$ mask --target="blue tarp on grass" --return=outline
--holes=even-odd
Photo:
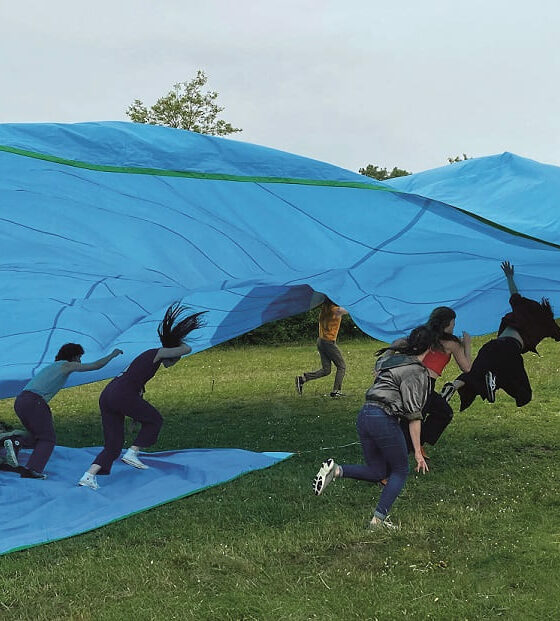
[[[110,476],[98,476],[99,490],[77,486],[77,482],[99,452],[100,447],[76,448],[57,446],[49,462],[47,480],[22,479],[16,474],[0,471],[0,503],[2,514],[0,521],[0,554],[30,547],[80,534],[153,507],[187,496],[235,478],[254,470],[270,467],[289,457],[292,453],[278,452],[259,453],[238,449],[191,449],[142,454],[142,459],[150,468],[146,470],[137,470],[117,460]]]

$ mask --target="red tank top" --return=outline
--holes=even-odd
[[[429,350],[422,362],[425,367],[440,375],[445,367],[451,359],[451,354],[448,354],[443,351],[439,350]]]

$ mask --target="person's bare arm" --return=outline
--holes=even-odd
[[[190,346],[184,343],[183,342],[180,346],[172,348],[168,348],[162,347],[158,350],[154,359],[154,363],[162,359],[176,358],[180,358],[181,356],[189,354],[193,350]]]
[[[421,432],[421,420],[413,420],[409,422],[409,429],[410,435],[414,449],[414,453],[417,464],[415,469],[418,473],[421,469],[424,474],[429,471],[429,469],[422,454],[420,438]]]
[[[114,358],[119,355],[123,354],[123,351],[119,349],[115,349],[112,353],[96,361],[90,363],[72,362],[68,362],[66,367],[69,373],[74,372],[83,372],[97,370],[103,368],[107,364]]]
[[[334,312],[334,315],[338,317],[338,316],[342,316],[350,313],[349,312],[348,310],[344,308],[339,306]]]
[[[514,280],[514,266],[508,261],[503,261],[501,265],[501,269],[502,269],[505,275],[510,293],[512,295],[519,292]]]
[[[453,341],[449,341],[447,345],[455,361],[462,372],[469,372],[472,366],[471,353],[471,344],[470,335],[463,331],[463,341],[460,343]]]

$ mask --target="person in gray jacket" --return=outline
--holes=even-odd
[[[366,464],[340,465],[331,458],[324,462],[313,481],[314,494],[320,495],[335,478],[343,477],[382,483],[383,489],[369,527],[373,528],[383,525],[392,526],[386,519],[392,505],[405,485],[409,470],[407,445],[399,423],[400,418],[408,421],[416,462],[416,471],[425,473],[429,470],[421,450],[420,438],[422,411],[430,391],[430,380],[428,372],[421,362],[433,343],[434,333],[424,325],[414,329],[401,347],[397,347],[380,358],[375,365],[376,376],[373,384],[366,393],[366,403],[359,412],[356,424]]]

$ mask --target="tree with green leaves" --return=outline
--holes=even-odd
[[[468,157],[464,152],[461,156],[463,157],[457,156],[453,158],[449,157],[447,159],[449,164],[451,164],[471,159],[473,159]]]
[[[389,172],[388,172],[387,168],[382,168],[376,165],[369,164],[364,168],[360,168],[358,172],[363,175],[382,181],[388,179],[405,176],[412,174],[408,171],[395,167]]]
[[[201,92],[208,80],[204,71],[198,69],[196,77],[189,81],[174,84],[172,89],[164,96],[159,98],[149,109],[137,98],[129,107],[126,113],[133,122],[156,125],[160,125],[184,129],[203,134],[223,136],[242,131],[229,123],[216,117],[225,109],[217,104],[218,93],[214,91]]]

